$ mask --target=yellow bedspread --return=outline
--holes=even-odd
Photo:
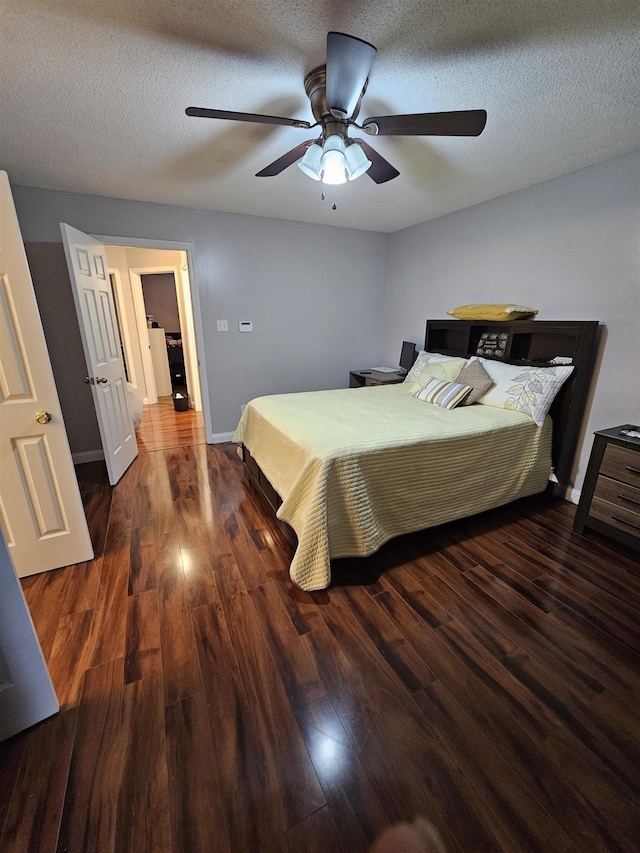
[[[551,423],[549,418],[541,431],[526,414],[480,405],[447,410],[411,397],[405,384],[267,396],[254,399],[245,409],[233,440],[245,445],[283,500],[277,515],[295,530],[299,543],[290,568],[291,580],[306,591],[326,588],[331,580],[330,558],[369,555],[392,537],[467,516],[545,489],[551,468]]]

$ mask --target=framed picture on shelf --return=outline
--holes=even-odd
[[[506,350],[509,336],[507,332],[483,332],[480,337],[476,351],[476,355],[499,358],[504,358],[506,354]]]

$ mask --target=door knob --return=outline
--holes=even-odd
[[[94,384],[94,381],[92,377],[88,377],[88,376],[84,378],[83,382],[86,384]]]
[[[49,412],[45,411],[40,411],[36,413],[35,418],[37,422],[44,425],[48,423],[52,420],[52,416]]]
[[[96,378],[96,384],[105,384],[109,381],[108,380],[107,378]]]

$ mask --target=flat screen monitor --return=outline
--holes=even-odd
[[[402,346],[400,360],[399,364],[400,368],[408,372],[412,367],[417,355],[415,343],[406,341],[403,341]]]

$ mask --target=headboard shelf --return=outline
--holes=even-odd
[[[553,490],[562,496],[568,486],[593,372],[597,347],[598,321],[552,321],[532,320],[496,321],[453,320],[427,320],[425,350],[469,358],[477,354],[477,348],[483,332],[507,332],[507,342],[504,357],[497,360],[518,365],[544,367],[557,355],[570,359],[575,369],[562,387],[549,412],[554,422],[552,457],[558,484]]]

